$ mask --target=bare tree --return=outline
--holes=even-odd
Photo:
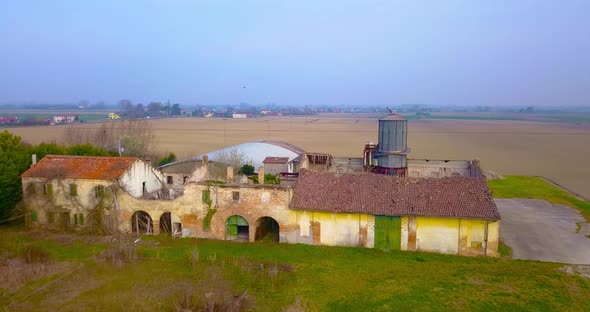
[[[152,126],[148,120],[136,119],[132,119],[120,122],[108,122],[102,123],[98,129],[82,128],[78,126],[71,126],[66,128],[64,135],[63,142],[68,145],[72,145],[89,143],[96,146],[112,151],[119,152],[123,155],[132,156],[143,158],[151,158],[155,153],[156,140]]]
[[[233,167],[235,172],[245,164],[252,164],[252,160],[243,152],[240,151],[236,148],[232,148],[232,149],[220,151],[211,158],[213,160]]]

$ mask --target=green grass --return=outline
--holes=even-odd
[[[498,248],[499,255],[502,257],[511,257],[512,255],[512,249],[508,246],[502,242],[500,242]]]
[[[183,292],[192,285],[206,285],[208,290],[227,286],[236,294],[244,290],[254,299],[255,310],[268,311],[281,311],[301,297],[308,311],[330,311],[453,310],[488,311],[493,310],[585,310],[590,304],[590,280],[574,275],[567,275],[560,270],[561,264],[495,258],[467,257],[411,252],[386,252],[370,249],[263,243],[234,243],[223,241],[192,239],[173,239],[162,236],[144,237],[138,252],[142,260],[120,268],[94,259],[105,246],[100,244],[61,244],[50,239],[32,240],[25,232],[9,233],[0,231],[0,247],[18,239],[23,244],[36,244],[50,253],[54,258],[83,264],[83,268],[13,307],[14,310],[49,310],[70,311],[101,310],[149,311],[158,310],[173,311],[173,306]],[[30,282],[15,290],[14,296],[22,298],[35,289],[58,277],[54,276]],[[198,249],[199,259],[197,265],[191,265],[188,253]],[[8,304],[13,297],[0,296],[0,307]],[[271,276],[269,268],[280,267],[276,276]]]
[[[590,220],[590,203],[574,196],[562,189],[554,185],[539,177],[515,176],[507,176],[503,179],[488,180],[488,185],[492,192],[494,198],[522,198],[543,199],[553,203],[557,203],[567,205],[575,208],[581,211],[582,215],[588,220]]]

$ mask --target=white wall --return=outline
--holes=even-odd
[[[164,176],[152,167],[140,160],[136,160],[121,177],[119,180],[120,185],[131,195],[136,198],[143,196],[143,182],[146,182],[146,190],[148,194],[159,190],[162,188],[162,184],[166,182]]]

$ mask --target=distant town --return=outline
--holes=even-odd
[[[74,104],[48,104],[0,105],[0,126],[15,126],[58,125],[84,122],[125,119],[185,117],[210,118],[232,118],[236,119],[275,116],[302,116],[329,113],[356,114],[371,114],[388,113],[384,105],[368,105],[364,106],[342,105],[316,105],[298,106],[269,103],[262,105],[256,105],[243,102],[236,105],[202,105],[196,104],[188,105],[166,102],[134,103],[129,100],[121,100],[115,105],[109,105],[102,102],[91,103],[84,100]],[[590,107],[571,107],[497,106],[441,106],[418,104],[389,105],[398,113],[417,118],[429,118],[430,114],[442,113],[465,113],[490,115],[497,114],[523,114],[545,114],[590,113]]]

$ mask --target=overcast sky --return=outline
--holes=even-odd
[[[123,98],[145,103],[155,100],[194,104],[275,103],[299,105],[332,104],[397,104],[410,103],[459,105],[590,105],[590,0],[534,1],[437,1],[234,1],[120,1],[3,1],[0,5],[0,103],[52,103],[75,102],[84,99],[114,103]]]

